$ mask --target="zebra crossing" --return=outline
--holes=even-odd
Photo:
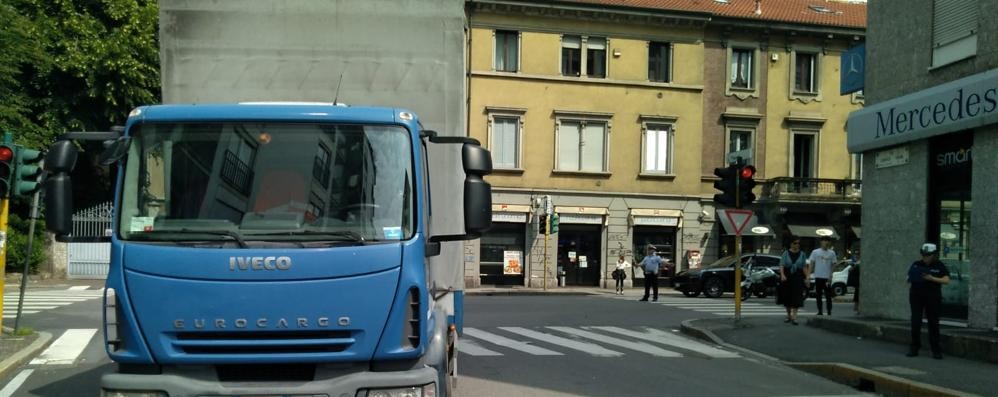
[[[691,298],[680,296],[660,296],[658,302],[637,302],[635,303],[657,305],[706,313],[722,316],[735,316],[734,302],[733,298]],[[785,307],[776,305],[771,298],[760,300],[750,299],[742,302],[741,316],[786,316]],[[609,296],[613,299],[635,301],[634,297],[620,296]],[[808,315],[816,313],[802,307],[799,311],[798,315]]]
[[[703,356],[709,358],[736,358],[741,357],[736,353],[670,332],[648,327],[636,327],[632,329],[613,326],[552,326],[527,328],[509,326],[486,330],[472,327],[465,327],[459,343],[459,352],[470,356],[489,357],[502,356],[516,352],[537,356],[566,356],[570,351],[580,352],[594,357],[611,358],[625,356],[629,351],[661,358],[677,358],[689,356]]]
[[[42,290],[34,290],[28,289],[25,293],[22,309],[22,314],[35,314],[47,310],[100,298],[103,296],[103,289],[89,289],[85,286],[77,286],[59,290],[54,289]],[[16,317],[19,298],[19,292],[4,292],[3,299],[3,319],[12,319]]]

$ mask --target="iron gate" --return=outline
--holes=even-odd
[[[71,242],[69,246],[68,254],[67,277],[73,279],[103,279],[107,277],[110,261],[110,242]],[[113,204],[109,202],[79,211],[73,215],[73,225],[72,236],[85,238],[110,236],[112,218]]]

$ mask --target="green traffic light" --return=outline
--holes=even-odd
[[[19,196],[26,196],[32,194],[39,189],[40,185],[38,181],[38,176],[43,172],[39,164],[43,157],[42,151],[26,148],[15,144],[14,156],[15,160],[14,173],[13,194]]]

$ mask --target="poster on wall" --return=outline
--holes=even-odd
[[[521,251],[504,251],[504,262],[503,271],[504,275],[519,275],[523,273],[521,256],[523,255]]]
[[[687,259],[689,268],[699,268],[701,263],[701,253],[697,250],[687,250]]]
[[[588,268],[588,263],[587,256],[581,256],[581,254],[578,258],[579,262],[579,268]]]

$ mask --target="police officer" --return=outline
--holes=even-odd
[[[921,330],[923,311],[927,319],[929,335],[929,341],[933,358],[942,360],[939,331],[939,309],[941,305],[941,286],[950,282],[948,270],[938,258],[938,247],[932,243],[924,243],[920,250],[923,259],[913,262],[909,268],[907,280],[910,285],[909,299],[911,311],[911,344],[907,357],[917,357],[921,342]]]

